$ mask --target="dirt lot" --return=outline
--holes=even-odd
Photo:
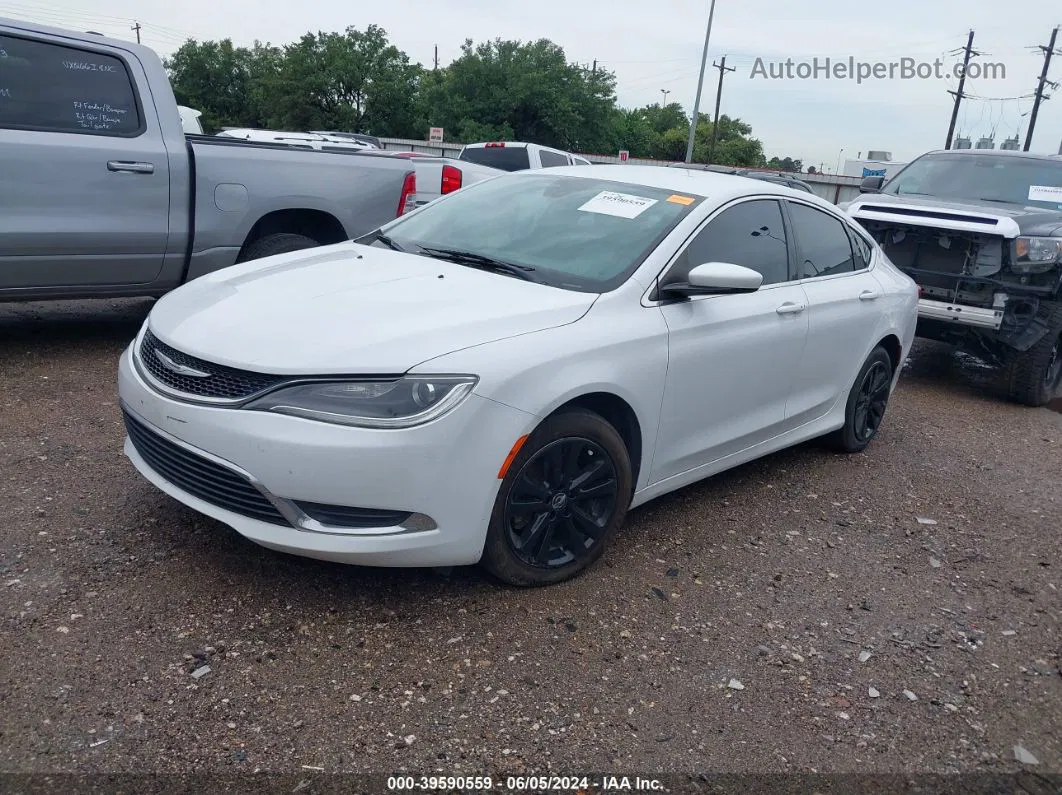
[[[508,590],[473,571],[359,570],[289,557],[258,548],[223,526],[189,511],[143,482],[124,458],[115,389],[115,361],[150,307],[145,301],[0,306],[0,662],[0,771],[359,771],[463,774],[532,772],[1013,771],[1016,745],[1028,753],[1024,770],[1062,772],[1061,622],[1062,414],[1014,407],[996,398],[990,377],[938,346],[917,347],[879,438],[865,455],[839,458],[808,446],[771,457],[639,509],[603,563],[575,582],[540,591]]]

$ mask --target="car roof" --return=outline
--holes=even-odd
[[[1058,155],[1054,154],[1035,153],[1017,150],[989,149],[958,149],[934,150],[926,152],[921,155],[973,156],[1002,157],[1000,158],[1012,157],[1052,161],[1057,161],[1062,158]]]
[[[798,196],[837,211],[835,206],[817,196],[772,181],[753,179],[739,175],[699,170],[623,164],[598,164],[591,170],[576,166],[561,166],[548,169],[545,174],[607,180],[702,196],[719,203],[751,194],[776,195],[780,197]],[[511,173],[516,179],[543,175],[543,170],[526,170]]]

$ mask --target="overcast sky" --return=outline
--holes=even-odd
[[[947,54],[964,46],[970,28],[975,31],[974,49],[984,53],[975,61],[1003,65],[1005,79],[967,79],[966,92],[980,98],[963,101],[956,130],[975,139],[993,134],[997,142],[1019,133],[1023,143],[1043,55],[1035,46],[1047,44],[1052,28],[1062,22],[1062,2],[1051,0],[905,0],[868,4],[839,0],[817,0],[813,3],[776,0],[717,0],[700,109],[712,112],[719,72],[710,66],[724,56],[736,70],[725,75],[722,112],[748,121],[769,155],[792,156],[833,170],[838,160],[871,150],[888,150],[900,161],[944,144],[956,79],[869,79],[861,84],[843,78],[769,79],[752,75],[756,63],[809,62],[814,58],[889,64],[908,57],[920,63],[943,59],[945,74],[961,56]],[[539,0],[535,3],[490,0],[411,0],[362,2],[266,0],[0,0],[0,14],[132,39],[131,21],[142,23],[142,40],[165,56],[190,36],[203,40],[230,37],[238,44],[291,42],[308,30],[334,31],[376,23],[414,60],[430,66],[436,45],[442,66],[459,55],[463,40],[550,38],[564,47],[569,59],[616,71],[620,104],[630,107],[668,99],[692,110],[710,0]],[[1062,143],[1062,92],[1042,104],[1032,150],[1057,153]],[[1062,56],[1056,56],[1048,77],[1062,83]]]

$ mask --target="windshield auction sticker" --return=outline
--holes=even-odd
[[[580,211],[589,212],[631,219],[635,218],[659,200],[629,194],[607,191],[603,191],[578,208]]]
[[[1031,185],[1028,192],[1028,200],[1033,201],[1054,202],[1062,204],[1062,187]]]

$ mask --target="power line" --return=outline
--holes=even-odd
[[[707,24],[699,74],[697,90],[692,115],[685,159],[686,164],[692,161],[695,136],[699,113],[699,107],[710,38],[716,0],[711,0],[708,22]]]
[[[723,79],[727,71],[732,72],[736,70],[732,67],[726,67],[726,56],[721,57],[721,63],[717,64],[713,63],[713,67],[719,70],[719,76],[715,109],[715,119],[712,130],[712,134],[709,147],[707,162],[711,164],[719,127],[721,98]]]
[[[1048,46],[1039,48],[1045,53],[1043,68],[1038,82],[1023,150],[1029,152],[1040,105],[1043,100],[1049,98],[1043,94],[1045,85],[1049,85],[1056,90],[1060,84],[1049,81],[1047,77],[1052,56],[1055,51],[1055,45],[1059,29],[1057,25],[1052,31]]]
[[[966,46],[964,49],[965,54],[962,73],[961,73],[958,86],[956,91],[949,91],[948,93],[953,94],[955,98],[944,149],[951,149],[955,127],[961,101],[964,96],[963,91],[966,75],[971,57],[976,54],[973,50],[974,31],[970,29]]]

